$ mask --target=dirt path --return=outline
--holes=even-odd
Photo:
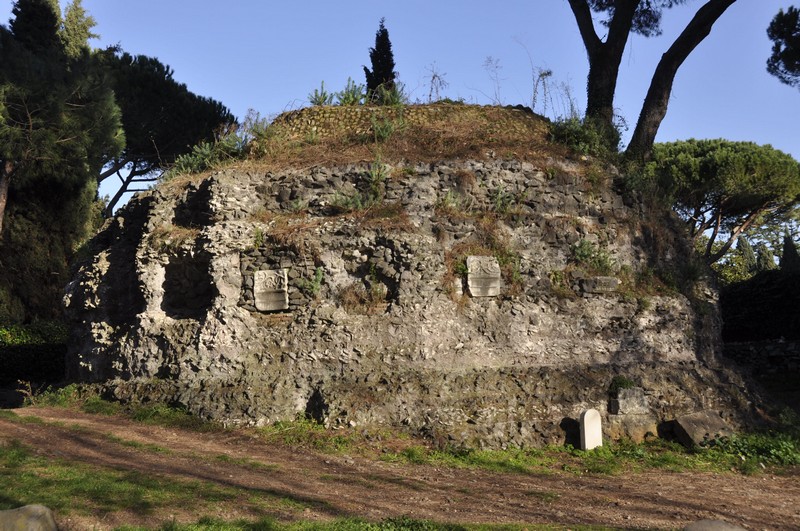
[[[244,431],[206,434],[138,424],[121,417],[94,416],[66,409],[30,408],[15,411],[18,415],[43,418],[44,423],[10,421],[0,418],[0,444],[16,439],[40,454],[116,470],[137,471],[144,475],[208,483],[223,487],[235,487],[251,498],[261,496],[289,500],[284,509],[270,511],[278,519],[324,519],[349,516],[375,520],[400,516],[456,522],[595,524],[626,528],[677,528],[699,519],[722,519],[751,529],[800,529],[800,473],[786,476],[763,475],[750,477],[734,474],[648,472],[613,476],[578,476],[566,473],[542,474],[511,474],[388,463],[356,457],[332,456],[267,444]],[[172,512],[123,510],[91,517],[59,516],[59,524],[66,529],[105,529],[124,524],[155,526],[174,517],[181,521],[195,521],[201,514],[229,519],[264,516],[249,504],[226,501],[214,505],[214,513],[195,514],[191,507]],[[140,445],[156,445],[171,450],[167,453],[151,451]],[[133,441],[139,445],[123,444],[119,441]]]

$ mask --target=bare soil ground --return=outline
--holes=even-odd
[[[141,510],[123,509],[90,515],[72,513],[55,515],[62,529],[109,529],[122,525],[157,526],[167,521],[192,522],[203,515],[226,519],[262,517],[265,513],[254,509],[253,500],[262,497],[285,500],[268,512],[279,520],[325,520],[338,517],[359,517],[371,521],[400,516],[460,523],[507,523],[592,524],[620,528],[676,529],[700,519],[720,519],[751,529],[800,529],[800,470],[780,475],[765,473],[753,476],[735,474],[644,472],[619,475],[581,475],[557,471],[547,474],[499,473],[487,471],[389,463],[368,458],[321,454],[268,443],[245,430],[209,434],[139,424],[118,416],[93,416],[70,409],[30,408],[15,410],[18,415],[38,417],[46,422],[20,422],[0,418],[0,445],[16,439],[40,455],[114,470],[135,471],[147,476],[206,483],[242,492],[240,499],[208,504],[198,500],[198,507]],[[146,445],[169,448],[169,452],[152,451]],[[141,444],[120,444],[123,440]]]

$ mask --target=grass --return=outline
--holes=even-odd
[[[358,439],[351,431],[344,431],[339,432],[326,429],[320,424],[312,420],[302,418],[292,421],[280,421],[262,428],[258,428],[258,432],[266,441],[279,443],[288,446],[305,448],[328,453],[343,453],[354,449]]]
[[[552,473],[558,470],[579,474],[605,474],[612,475],[649,469],[660,469],[670,471],[734,471],[751,474],[768,468],[772,470],[800,466],[800,418],[789,409],[779,416],[781,425],[770,431],[739,434],[688,450],[675,443],[660,439],[640,444],[625,441],[613,442],[591,451],[581,451],[568,447],[556,447],[497,450],[481,450],[450,448],[434,448],[424,441],[413,441],[395,432],[345,428],[330,430],[313,420],[300,417],[292,421],[281,421],[256,430],[265,441],[292,447],[304,448],[324,453],[365,455],[392,462],[522,473]],[[78,407],[92,414],[123,414],[140,423],[211,433],[226,430],[222,425],[202,420],[183,409],[161,404],[133,404],[125,407],[102,399],[85,388],[72,385],[59,389],[49,389],[28,399],[35,404],[62,407]],[[21,422],[35,422],[41,420],[34,416],[19,417],[11,411],[0,411],[0,418]],[[156,445],[141,445],[141,449],[154,452],[167,451]],[[141,443],[118,440],[119,444],[136,447]],[[617,382],[622,387],[629,382]]]
[[[470,468],[528,474],[549,474],[561,471],[573,474],[617,475],[625,473],[656,469],[672,472],[701,471],[706,472],[738,472],[748,474],[768,468],[774,470],[800,465],[800,438],[789,434],[772,432],[737,436],[723,440],[709,447],[688,449],[676,443],[659,439],[639,444],[628,441],[609,443],[590,451],[583,451],[570,447],[550,446],[540,449],[476,450],[450,449],[435,449],[420,445],[411,446],[396,452],[385,452],[379,457],[384,461],[457,468]]]
[[[191,505],[200,507],[211,506],[215,503],[235,500],[238,494],[235,489],[216,486],[210,483],[198,481],[179,481],[146,475],[130,470],[118,470],[69,461],[36,456],[21,442],[14,440],[0,446],[0,509],[8,509],[31,503],[43,504],[63,514],[103,514],[123,510],[148,513],[164,507]]]

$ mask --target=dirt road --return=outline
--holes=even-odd
[[[269,444],[245,431],[203,433],[142,425],[119,416],[93,416],[69,409],[30,408],[15,410],[19,416],[35,416],[46,422],[24,422],[0,418],[0,445],[16,439],[39,455],[113,470],[132,471],[148,476],[201,483],[236,489],[240,499],[203,504],[200,514],[196,506],[147,510],[123,509],[93,514],[56,514],[63,529],[109,529],[123,524],[156,526],[168,520],[193,521],[203,515],[227,519],[265,516],[263,506],[254,502],[260,497],[285,500],[266,512],[279,519],[328,519],[338,517],[358,517],[374,521],[402,515],[445,522],[592,524],[623,528],[674,529],[700,519],[721,519],[752,529],[800,529],[800,472],[778,476],[767,474],[748,476],[733,474],[649,472],[610,476],[556,472],[549,474],[498,473],[478,470],[389,463],[360,457],[334,456]],[[153,451],[155,447],[168,448],[169,452]]]

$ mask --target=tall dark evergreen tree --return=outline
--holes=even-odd
[[[788,272],[800,272],[800,257],[796,246],[790,234],[788,232],[784,235],[783,246],[783,251],[780,260],[780,270]]]
[[[742,268],[745,274],[751,275],[757,272],[757,261],[755,253],[749,241],[744,236],[740,236],[737,242],[737,250],[741,257]]]
[[[59,51],[61,41],[58,34],[60,27],[60,11],[57,0],[17,0],[12,9],[13,18],[10,22],[10,29],[16,41],[29,50],[36,52],[54,52]]]
[[[764,243],[760,243],[756,248],[757,256],[757,268],[759,272],[774,270],[778,267],[775,263],[774,256],[771,250]]]
[[[775,76],[782,82],[792,86],[800,87],[800,10],[791,5],[785,12],[781,9],[773,19],[767,31],[768,36],[773,42],[772,53],[767,62],[767,69],[769,73]]]
[[[385,26],[385,19],[381,18],[378,31],[376,33],[375,46],[370,49],[371,70],[365,66],[363,67],[366,79],[368,98],[374,98],[376,94],[379,94],[379,90],[392,91],[396,89],[395,82],[396,77],[394,57],[388,31]]]
[[[0,26],[0,320],[8,318],[8,307],[26,306],[33,316],[51,315],[57,311],[59,295],[66,280],[67,261],[77,245],[87,234],[96,192],[96,176],[104,161],[118,153],[124,143],[119,112],[104,74],[86,45],[72,47],[73,53],[68,53],[57,3],[53,0],[20,0],[13,5],[15,17],[8,28]]]

